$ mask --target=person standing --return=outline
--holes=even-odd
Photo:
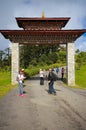
[[[40,77],[40,85],[44,85],[44,72],[41,68],[39,73]]]
[[[24,85],[24,79],[26,78],[25,74],[24,69],[21,69],[23,76],[24,76],[23,83]]]
[[[65,71],[63,67],[62,67],[61,72],[62,78],[61,76],[62,81],[64,77],[64,71]]]
[[[18,76],[18,90],[19,96],[24,96],[23,93],[23,81],[25,77],[24,78],[23,72],[24,71],[20,70]]]
[[[53,69],[49,69],[48,79],[49,83],[48,82],[49,88],[49,93],[52,94],[56,95],[56,92],[54,88],[54,81],[55,75],[52,70]]]
[[[57,66],[56,71],[57,77],[58,79],[58,75],[59,69]]]

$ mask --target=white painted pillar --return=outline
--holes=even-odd
[[[12,67],[11,74],[11,80],[12,84],[16,84],[17,83],[16,78],[17,75],[19,71],[19,43],[12,43],[12,54],[11,67]]]
[[[75,54],[74,49],[74,43],[67,43],[67,82],[69,86],[75,86],[75,65],[74,52]]]

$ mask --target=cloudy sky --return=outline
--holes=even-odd
[[[45,17],[71,17],[70,21],[67,24],[65,28],[66,29],[86,29],[86,0],[0,0],[0,30],[7,29],[19,29],[16,22],[15,17],[41,17],[43,10],[45,14]],[[75,41],[75,49],[80,49],[82,51],[86,51],[86,34],[83,35]],[[0,34],[0,50],[4,50],[5,49],[11,45],[10,41],[6,39]]]

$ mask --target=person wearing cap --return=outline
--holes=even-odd
[[[52,69],[49,69],[48,79],[49,83],[48,82],[49,86],[49,93],[52,94],[56,95],[56,92],[54,88],[54,75],[55,75]]]
[[[25,77],[24,78],[23,72],[24,71],[20,70],[18,76],[18,88],[19,96],[24,96],[23,93],[23,81]]]

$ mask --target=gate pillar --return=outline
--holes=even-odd
[[[11,82],[12,84],[16,84],[17,83],[16,78],[17,75],[19,71],[19,43],[12,43],[12,54],[11,67],[12,67],[11,72]]]
[[[67,49],[67,82],[69,86],[75,86],[75,66],[74,53],[74,43],[67,43],[67,47],[66,45]]]

